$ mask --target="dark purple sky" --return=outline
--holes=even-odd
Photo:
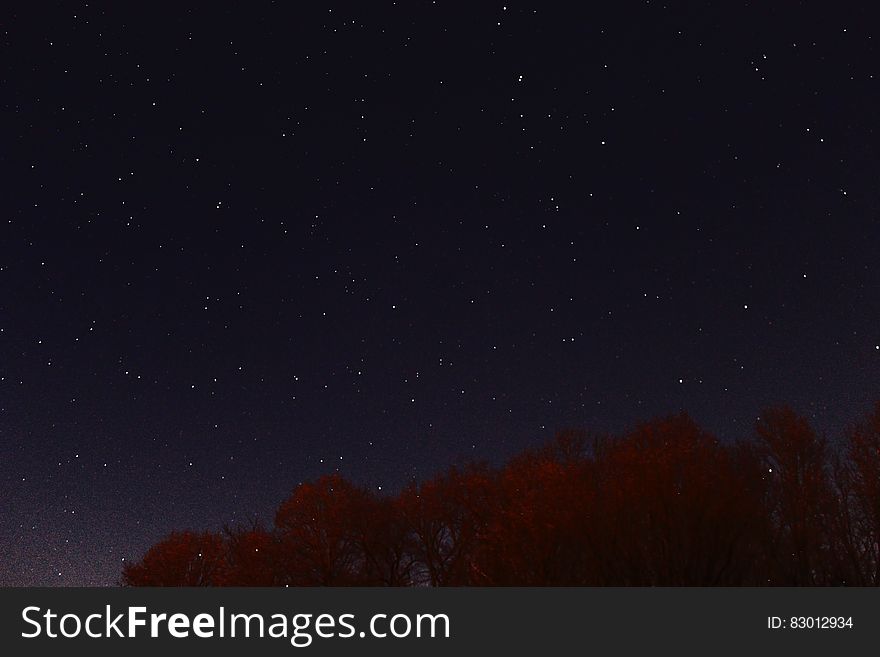
[[[868,410],[880,390],[880,161],[877,33],[868,9],[793,3],[713,3],[673,8],[661,3],[407,3],[260,3],[186,8],[65,3],[3,13],[0,68],[0,584],[113,584],[125,563],[172,529],[213,528],[270,515],[297,482],[337,470],[367,487],[390,491],[465,459],[498,462],[568,426],[620,431],[643,419],[683,409],[726,440],[749,435],[762,405],[787,401],[830,435]]]

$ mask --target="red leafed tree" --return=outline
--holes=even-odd
[[[686,414],[645,423],[623,439],[611,443],[598,455],[594,505],[588,536],[589,548],[596,561],[597,585],[722,585],[741,581],[743,565],[748,565],[749,536],[757,510],[757,502],[742,483],[729,453],[716,439],[703,431]]]
[[[280,566],[280,553],[279,542],[273,534],[256,525],[246,529],[227,529],[224,536],[224,549],[226,565],[219,579],[221,584],[227,586],[276,586],[282,584],[283,576]]]
[[[313,483],[305,483],[296,488],[290,498],[282,503],[276,514],[275,525],[279,536],[280,562],[283,584],[303,586],[335,586],[356,585],[364,582],[364,562],[359,532],[353,520],[365,516],[369,507],[369,494],[338,475],[328,475]]]
[[[492,505],[494,484],[492,473],[484,466],[475,465],[462,470],[454,468],[418,486],[411,486],[402,493],[400,508],[413,541],[414,577],[417,583],[440,586],[472,585],[483,577],[478,571],[475,556],[478,544],[483,536],[488,512]]]
[[[795,586],[831,584],[828,578],[833,571],[831,551],[832,541],[831,533],[832,519],[839,511],[832,490],[826,441],[818,436],[805,418],[799,416],[787,407],[765,409],[756,425],[757,445],[766,469],[768,484],[768,497],[764,500],[765,512],[769,516],[772,533],[765,545],[764,553],[769,565],[770,584]]]
[[[560,434],[549,449],[526,453],[514,459],[499,474],[488,522],[477,550],[480,579],[478,583],[485,585],[556,586],[587,584],[591,581],[592,564],[587,549],[586,533],[594,500],[589,482],[593,474],[593,462],[585,455],[585,441],[571,433]]]
[[[149,549],[140,562],[128,564],[123,570],[122,581],[124,585],[135,586],[211,586],[221,583],[225,567],[224,548],[222,537],[208,532],[198,533],[185,531],[173,533]]]
[[[871,415],[848,433],[836,452],[802,418],[786,407],[764,411],[750,440],[724,445],[683,414],[647,422],[621,437],[589,441],[583,434],[563,433],[551,446],[521,454],[499,470],[480,465],[453,468],[391,497],[381,497],[334,474],[299,486],[279,507],[271,531],[256,526],[217,533],[175,532],[152,547],[139,562],[125,566],[122,582],[129,585],[162,586],[301,586],[636,585],[659,586],[880,584],[880,403]]]
[[[367,585],[390,586],[407,586],[413,583],[415,565],[413,537],[401,511],[400,499],[370,496],[367,500],[367,508],[352,521],[362,562],[362,584]]]
[[[840,525],[839,534],[842,538],[846,583],[863,586],[880,586],[880,401],[873,412],[861,423],[848,431],[846,436],[844,461],[835,469],[835,479],[842,502],[838,518]]]

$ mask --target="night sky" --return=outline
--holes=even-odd
[[[878,33],[867,2],[856,8],[824,3],[544,3],[380,1],[365,3],[206,3],[194,10],[177,5],[66,3],[3,12],[0,68],[0,585],[108,585],[118,582],[123,565],[173,529],[213,529],[271,516],[296,484],[334,471],[382,493],[472,459],[496,464],[568,427],[619,432],[654,416],[682,410],[726,441],[749,436],[762,406],[787,402],[830,436],[868,411],[880,390],[880,176]]]

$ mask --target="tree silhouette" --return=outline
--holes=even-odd
[[[223,541],[220,536],[208,532],[200,533],[185,531],[173,533],[149,549],[141,562],[128,564],[124,569],[122,579],[124,584],[132,586],[205,586],[222,584],[222,572],[225,566]]]
[[[846,459],[835,470],[840,500],[840,525],[838,533],[841,537],[843,560],[846,565],[844,571],[849,577],[848,583],[864,586],[880,586],[880,401],[865,421],[848,431],[846,438]]]
[[[800,417],[787,407],[765,409],[755,427],[760,454],[767,470],[768,498],[765,502],[774,530],[767,543],[765,553],[769,561],[771,583],[785,585],[814,585],[832,583],[827,581],[827,568],[829,543],[827,533],[830,519],[836,511],[831,491],[826,441],[818,437],[805,418]]]
[[[436,586],[472,585],[481,576],[476,572],[474,560],[475,550],[486,521],[486,513],[491,502],[492,475],[485,466],[476,465],[463,470],[453,468],[418,487],[411,486],[402,493],[400,508],[413,540],[415,582]]]
[[[880,585],[880,404],[836,444],[818,436],[807,420],[785,406],[763,411],[752,435],[736,443],[722,443],[684,414],[651,420],[618,437],[593,437],[583,432],[565,431],[544,448],[523,452],[498,470],[479,463],[450,469],[420,483],[413,483],[394,496],[379,496],[334,474],[298,486],[278,508],[273,528],[251,527],[227,529],[222,533],[175,532],[149,549],[141,561],[125,566],[121,583],[134,586],[508,586],[555,586]]]
[[[413,583],[415,564],[413,537],[400,510],[400,500],[390,498],[369,496],[366,500],[367,505],[361,514],[351,520],[362,562],[362,581],[363,585],[388,586],[407,586]]]
[[[595,524],[590,535],[590,546],[599,564],[600,584],[681,586],[730,584],[743,576],[739,569],[749,548],[748,538],[757,504],[748,492],[729,452],[684,414],[644,424],[622,439],[613,443],[599,458],[595,486]]]
[[[575,458],[553,448],[536,452],[528,452],[515,459],[502,470],[497,478],[489,520],[479,543],[479,585],[560,585],[585,584],[591,581],[592,562],[586,548],[594,497],[591,493],[590,482],[595,469],[581,451]],[[564,438],[553,447],[571,447]]]
[[[224,586],[277,586],[284,582],[283,570],[280,566],[281,552],[278,537],[256,525],[246,529],[226,529],[224,533],[224,568],[218,577]]]
[[[364,584],[364,562],[359,531],[352,521],[366,513],[369,507],[368,493],[356,487],[338,475],[328,475],[315,482],[300,485],[278,510],[275,521],[280,541],[280,557],[283,584],[299,586],[339,586]]]

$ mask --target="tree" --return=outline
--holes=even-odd
[[[140,562],[126,565],[123,571],[122,581],[124,585],[133,586],[210,586],[220,584],[225,566],[223,539],[219,536],[209,532],[198,533],[185,531],[174,532],[149,549]]]
[[[848,431],[846,437],[844,461],[835,469],[835,478],[842,501],[840,514],[842,542],[849,579],[846,583],[864,586],[880,586],[880,401],[863,422]]]
[[[371,496],[366,500],[367,506],[352,522],[358,547],[360,551],[363,565],[362,581],[363,585],[392,586],[407,586],[413,583],[415,565],[413,536],[410,532],[402,513],[399,499]]]
[[[279,538],[281,577],[283,584],[302,586],[344,586],[364,583],[364,560],[360,535],[353,523],[354,518],[365,517],[369,508],[369,494],[338,475],[327,475],[312,483],[301,484],[276,512],[275,525]]]
[[[703,431],[685,414],[644,423],[627,436],[606,446],[597,460],[594,518],[588,538],[590,548],[597,563],[598,585],[705,586],[737,583],[743,575],[742,566],[747,563],[748,536],[757,506],[740,480],[730,452],[713,437]]]
[[[334,474],[298,486],[278,508],[271,531],[256,525],[216,533],[175,532],[149,549],[140,562],[125,566],[122,582],[129,585],[162,586],[414,586],[542,586],[591,585],[687,586],[748,585],[880,585],[880,402],[870,416],[846,433],[839,449],[832,450],[807,421],[786,406],[764,410],[748,440],[724,445],[685,414],[652,420],[619,437],[590,439],[586,433],[562,432],[550,446],[520,454],[499,470],[476,464],[451,469],[421,483],[413,483],[396,496],[379,496]]]
[[[476,569],[475,553],[485,528],[487,511],[492,502],[493,476],[485,466],[475,465],[462,470],[454,468],[418,486],[410,486],[402,493],[400,508],[413,541],[414,563],[414,576],[416,583],[444,586],[471,585],[479,581],[482,576]]]
[[[478,551],[480,584],[492,585],[546,586],[585,585],[591,582],[592,564],[588,555],[586,535],[594,499],[590,479],[593,475],[592,461],[587,457],[580,441],[572,441],[572,434],[561,434],[550,447],[534,452],[528,452],[512,460],[498,475],[493,501]]]
[[[765,503],[773,531],[765,546],[772,584],[798,586],[829,584],[828,575],[832,571],[830,555],[830,531],[831,519],[837,511],[829,478],[829,466],[826,441],[818,436],[806,420],[787,407],[765,409],[756,424],[757,443],[768,478],[768,497]]]
[[[220,578],[221,585],[230,586],[277,586],[283,582],[280,561],[280,548],[278,538],[255,523],[251,528],[225,529],[224,534],[224,550],[226,566]]]

